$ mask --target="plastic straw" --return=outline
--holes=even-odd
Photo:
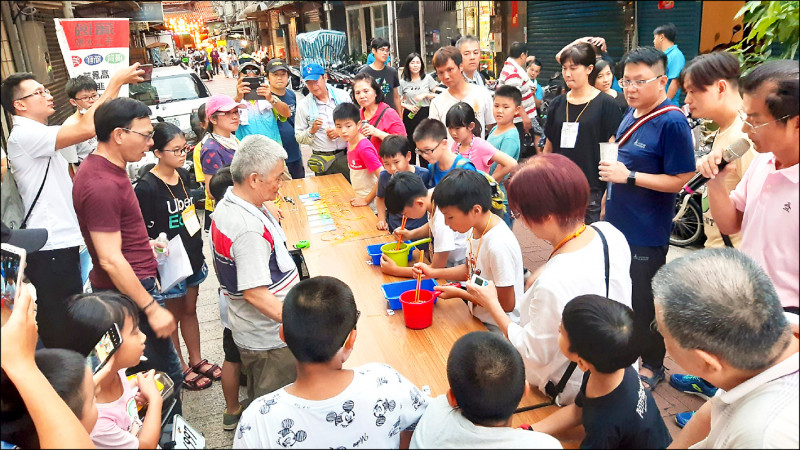
[[[421,286],[422,274],[418,274],[417,277],[417,282],[415,292],[415,303],[420,301],[419,300]],[[419,263],[422,263],[423,253],[420,249],[419,252]]]
[[[407,216],[403,215],[400,229],[404,231],[406,223],[407,219]],[[401,243],[402,243],[402,237],[398,237],[398,241],[396,246],[395,251],[399,251]]]

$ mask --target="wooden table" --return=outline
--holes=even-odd
[[[420,387],[426,385],[430,386],[432,396],[442,395],[447,391],[446,363],[451,347],[458,338],[471,331],[485,331],[483,324],[472,316],[463,301],[457,299],[439,300],[434,309],[433,324],[424,330],[413,330],[405,327],[402,310],[391,313],[379,285],[403,279],[382,274],[380,268],[366,263],[370,260],[366,250],[367,245],[393,241],[388,233],[376,229],[377,218],[368,207],[349,208],[359,220],[346,220],[334,218],[337,225],[343,224],[359,234],[343,240],[327,240],[341,232],[330,232],[323,234],[310,234],[305,208],[296,196],[307,193],[320,192],[334,188],[336,197],[347,206],[354,195],[353,189],[341,174],[287,181],[281,189],[281,195],[291,197],[296,205],[284,201],[280,206],[284,216],[283,225],[290,247],[300,240],[310,240],[310,248],[303,251],[310,274],[333,276],[347,283],[353,291],[361,316],[357,325],[358,335],[354,350],[345,367],[353,367],[372,362],[382,362],[390,365]],[[555,411],[557,407],[551,406],[514,415],[513,424],[535,423]],[[546,397],[534,388],[532,393],[522,398],[521,407],[546,401]],[[579,431],[568,436],[560,436],[565,447],[576,448],[582,437]]]

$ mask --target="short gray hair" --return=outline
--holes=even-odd
[[[462,44],[464,44],[470,42],[474,42],[479,44],[480,46],[480,42],[475,36],[471,35],[467,35],[458,39],[455,46],[460,51]]]
[[[769,278],[756,262],[740,251],[728,248],[700,250],[666,264],[656,274],[652,282],[655,303],[661,307],[664,326],[682,348],[704,350],[723,359],[734,367],[743,370],[761,370],[771,365],[789,343],[789,328],[778,296]]]
[[[242,139],[238,149],[235,153],[230,166],[231,174],[234,183],[239,184],[243,183],[250,173],[256,173],[260,176],[264,176],[273,170],[276,164],[282,159],[287,159],[288,155],[283,147],[273,140],[265,136],[264,135],[249,135]]]

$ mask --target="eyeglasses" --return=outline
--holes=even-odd
[[[422,156],[429,155],[433,153],[441,144],[438,145],[431,149],[424,149],[416,148],[415,151],[416,154]]]
[[[245,69],[242,73],[246,75],[259,75],[260,73],[258,70],[254,69]]]
[[[154,136],[155,130],[153,131],[148,134],[137,131],[131,129],[119,127],[121,129],[128,132],[132,132],[146,138],[147,140],[151,140]]]
[[[389,53],[390,50],[389,47],[382,47],[377,49],[378,51],[386,53]]]
[[[47,95],[50,95],[50,90],[45,88],[43,89],[39,89],[30,94],[27,95],[16,99],[14,101],[22,100],[36,95],[44,97]]]
[[[87,96],[79,98],[76,98],[73,100],[85,102],[92,101],[96,101],[99,97],[100,96],[96,93],[90,96]]]
[[[191,146],[192,145],[188,144],[187,145],[179,149],[169,150],[163,150],[166,152],[171,152],[174,156],[178,157],[186,155],[190,150]]]
[[[747,120],[748,115],[743,111],[740,110],[738,113],[739,117],[743,122],[747,126],[754,131],[769,124],[779,121],[783,120],[792,116],[792,114],[788,114],[780,118],[758,125],[754,125]]]
[[[644,87],[648,83],[658,79],[665,75],[659,75],[655,77],[647,80],[620,80],[619,83],[622,88],[625,88],[633,86],[640,88]]]
[[[360,317],[361,313],[358,309],[356,312],[356,318],[355,322],[353,326],[353,330],[355,330],[357,327],[357,323]],[[345,337],[345,341],[342,343],[342,347],[344,346],[347,341],[347,337]],[[348,332],[348,336],[349,338],[349,334]]]
[[[226,116],[230,115],[235,116],[239,116],[240,112],[239,108],[238,108],[233,109],[233,110],[225,112],[219,112],[215,113],[215,116]]]

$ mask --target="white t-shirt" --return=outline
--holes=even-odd
[[[798,417],[800,391],[798,387],[800,380],[798,373],[800,358],[798,352],[727,392],[720,388],[710,401],[712,406],[711,417],[711,429],[707,437],[690,448],[713,448],[717,449],[736,448],[798,448],[800,444],[798,437],[799,422]]]
[[[450,94],[449,89],[443,92],[431,101],[429,112],[429,118],[433,118],[438,120],[445,124],[446,122],[445,118],[450,108],[457,103],[462,102],[470,104],[475,112],[476,117],[482,128],[481,137],[485,137],[488,133],[486,129],[486,125],[496,122],[493,116],[493,99],[489,90],[484,87],[468,83],[470,91],[463,99],[457,99]],[[453,143],[452,137],[448,134],[448,146],[451,147]]]
[[[561,442],[551,436],[543,433],[516,428],[506,427],[487,427],[475,425],[463,416],[458,410],[451,407],[448,402],[446,396],[442,395],[430,401],[426,410],[419,422],[415,430],[410,443],[410,448],[414,449],[421,448],[500,448],[533,449],[562,448]]]
[[[520,323],[520,311],[519,307],[524,291],[524,279],[521,249],[515,236],[506,223],[496,216],[491,216],[495,224],[485,235],[478,239],[468,238],[468,263],[471,257],[476,257],[476,270],[480,270],[479,276],[487,280],[493,281],[497,287],[504,287],[513,286],[516,300],[513,311],[506,314],[515,323]],[[494,320],[486,309],[473,303],[469,303],[470,309],[473,315],[484,323],[496,325]]]
[[[68,248],[83,245],[83,240],[73,205],[72,192],[73,184],[69,174],[68,163],[61,154],[56,151],[56,139],[60,126],[48,126],[31,119],[14,115],[13,120],[13,127],[8,140],[8,156],[26,211],[30,208],[47,172],[47,178],[41,193],[27,223],[27,228],[43,228],[48,230],[48,240],[41,250],[50,250]],[[51,161],[48,172],[48,161]]]
[[[433,238],[433,253],[450,252],[447,261],[447,267],[452,267],[461,263],[465,260],[466,256],[467,242],[467,233],[458,233],[446,225],[444,216],[437,206],[432,217],[429,215],[430,230]],[[431,188],[429,192],[434,191]]]
[[[569,363],[558,347],[558,328],[565,305],[578,295],[593,294],[605,296],[606,291],[603,246],[598,235],[590,243],[578,251],[558,254],[547,262],[544,269],[530,289],[525,292],[519,305],[521,314],[519,324],[510,324],[508,328],[508,338],[522,356],[526,369],[526,377],[529,383],[543,392],[548,381],[559,382]],[[631,307],[630,250],[625,236],[608,222],[597,222],[593,224],[603,232],[608,242],[610,270],[610,298]],[[576,369],[558,400],[561,405],[573,403],[581,385],[583,373],[580,369]]]
[[[353,369],[354,375],[352,383],[339,394],[331,398],[317,401],[300,398],[290,394],[283,388],[254,400],[241,416],[233,443],[233,448],[399,448],[400,432],[414,426],[420,418],[430,400],[412,383],[387,364],[370,363]]]

